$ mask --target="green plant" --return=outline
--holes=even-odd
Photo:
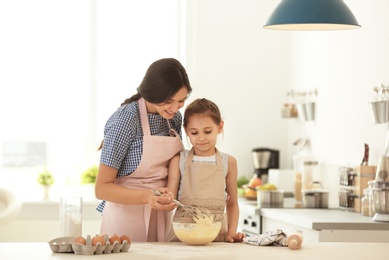
[[[46,168],[44,168],[44,170],[42,172],[38,173],[37,182],[41,185],[45,186],[49,186],[53,184],[55,180],[51,172]]]
[[[84,171],[81,176],[81,184],[93,184],[95,183],[98,171],[98,166],[91,166]]]
[[[249,183],[249,179],[247,177],[243,176],[237,179],[237,186],[238,188],[242,188],[242,186]]]

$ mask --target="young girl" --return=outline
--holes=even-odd
[[[244,234],[236,232],[238,223],[239,213],[237,194],[237,163],[234,157],[217,150],[216,145],[218,134],[222,133],[224,124],[219,109],[214,102],[204,99],[197,99],[187,106],[184,115],[184,129],[193,147],[189,150],[181,151],[179,155],[173,157],[169,164],[168,187],[173,194],[177,194],[178,200],[185,205],[201,206],[208,209],[213,213],[215,221],[222,221],[222,226],[218,236],[214,241],[220,242],[224,241],[233,242],[243,240]],[[175,213],[173,221],[190,222],[195,222],[182,208],[178,207]],[[170,241],[177,241],[176,237],[173,234]]]

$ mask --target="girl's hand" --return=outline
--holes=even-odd
[[[228,234],[226,238],[226,242],[232,242],[230,243],[237,242],[242,242],[244,237],[246,237],[246,235],[240,232],[239,232],[235,234]]]

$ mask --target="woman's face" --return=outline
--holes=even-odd
[[[205,114],[194,114],[196,115],[191,115],[188,121],[187,125],[185,129],[186,135],[189,137],[190,141],[194,148],[195,154],[199,156],[212,156],[215,152],[215,148],[217,140],[218,135],[223,131],[224,122],[222,121],[218,126],[211,117]]]
[[[188,96],[188,90],[184,85],[174,96],[165,102],[163,103],[156,104],[148,103],[147,101],[147,108],[149,113],[156,113],[160,114],[163,118],[168,119],[172,119],[175,114],[179,109],[183,107]]]

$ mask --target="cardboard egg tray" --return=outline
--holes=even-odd
[[[86,245],[73,243],[76,237],[60,237],[49,241],[49,245],[53,253],[74,253],[78,255],[95,255],[106,254],[124,252],[128,252],[128,251],[132,243],[125,240],[120,244],[116,241],[112,244],[110,244],[108,235],[103,235],[107,245],[103,245],[99,242],[94,246],[92,246],[91,236],[89,234],[86,239]]]

